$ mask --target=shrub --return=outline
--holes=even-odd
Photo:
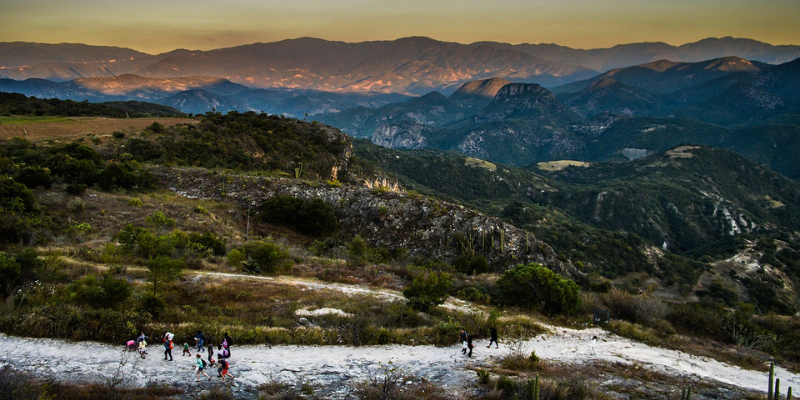
[[[18,213],[27,213],[35,210],[35,200],[32,192],[24,185],[7,176],[0,176],[0,209]]]
[[[288,256],[287,251],[283,248],[275,243],[262,241],[247,242],[244,246],[244,252],[246,256],[246,260],[242,265],[245,270],[251,273],[257,273],[272,274],[282,272],[286,266],[285,262]]]
[[[335,209],[320,199],[301,199],[290,196],[276,196],[265,201],[260,208],[261,212],[260,218],[265,222],[284,226],[306,235],[318,237],[335,233],[339,228],[339,222],[336,216]]]
[[[194,212],[199,214],[206,215],[208,214],[208,210],[204,207],[200,205],[197,205],[193,210]]]
[[[146,293],[139,301],[139,306],[138,311],[145,313],[149,313],[153,318],[159,318],[163,313],[166,308],[166,303],[159,297],[151,293]]]
[[[131,198],[128,202],[128,205],[132,207],[139,207],[143,206],[143,203],[141,199],[137,198],[133,197],[135,198]]]
[[[116,139],[121,139],[125,137],[125,132],[115,131],[112,133],[112,137]]]
[[[467,275],[474,275],[491,272],[491,267],[484,257],[479,255],[473,256],[467,254],[463,254],[452,261],[452,265],[457,272]]]
[[[431,271],[417,276],[412,282],[410,286],[403,290],[403,294],[412,308],[421,311],[427,311],[443,303],[447,297],[447,293],[451,285],[450,275],[443,272],[433,272]]]
[[[229,265],[235,268],[241,267],[243,263],[247,258],[243,250],[233,249],[227,254],[227,261]]]
[[[536,263],[524,265],[520,264],[512,269],[505,271],[496,284],[498,292],[498,301],[503,304],[530,307],[541,307],[541,311],[550,315],[561,313],[573,313],[578,310],[580,304],[579,287],[573,280],[562,278],[552,271]]]
[[[78,183],[74,183],[72,184],[68,184],[65,189],[67,193],[72,195],[75,196],[81,196],[85,193],[87,189],[87,185]]]
[[[366,260],[367,250],[367,243],[360,235],[356,235],[348,245],[348,260],[351,265],[359,266],[364,264]]]
[[[77,197],[72,199],[68,202],[66,207],[69,212],[78,213],[83,212],[85,209],[85,204],[82,199],[81,199]]]
[[[224,242],[209,231],[208,231],[201,235],[195,233],[189,234],[190,242],[197,243],[212,251],[214,255],[219,256],[224,256],[226,253],[226,246]]]
[[[29,188],[43,187],[47,189],[51,188],[52,184],[52,180],[50,176],[50,171],[40,167],[27,167],[20,170],[15,177],[16,181],[23,184]]]
[[[155,258],[150,260],[147,264],[147,273],[148,279],[153,283],[153,295],[156,295],[157,291],[157,285],[162,282],[164,283],[169,282],[177,278],[185,267],[185,262],[182,260],[176,260],[166,256],[159,255]]]
[[[130,297],[131,291],[130,284],[125,280],[121,279],[117,279],[107,275],[103,276],[102,279],[97,279],[94,275],[90,275],[82,279],[71,283],[67,288],[70,297],[81,303],[86,304],[94,308],[115,308]]]

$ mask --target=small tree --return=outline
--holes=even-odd
[[[157,295],[157,287],[159,283],[166,283],[171,281],[180,276],[182,270],[185,266],[184,260],[175,260],[165,256],[158,256],[155,258],[150,260],[147,265],[148,273],[147,272],[148,279],[153,283],[153,295]]]
[[[538,264],[533,263],[518,265],[512,269],[505,271],[496,284],[499,294],[499,301],[504,304],[532,307],[537,307],[547,314],[570,313],[576,312],[580,304],[579,287],[574,281],[561,277],[552,271]]]
[[[451,282],[450,275],[446,273],[429,271],[418,276],[413,280],[410,286],[403,290],[403,294],[412,308],[421,311],[427,311],[443,303],[447,297],[447,293],[451,286]]]

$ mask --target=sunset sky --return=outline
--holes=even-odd
[[[226,0],[0,0],[0,41],[22,41],[51,43],[70,42],[128,47],[150,53],[164,52],[177,48],[208,49],[302,37],[314,37],[352,42],[372,40],[389,40],[410,36],[426,36],[439,40],[467,43],[484,40],[517,43],[554,43],[577,48],[609,47],[616,44],[646,41],[661,41],[676,45],[711,37],[729,36],[750,38],[774,44],[800,44],[800,0],[442,0]]]

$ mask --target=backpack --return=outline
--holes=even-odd
[[[174,348],[174,344],[173,341],[170,340],[169,343],[169,349],[173,349]]]
[[[224,348],[222,352],[222,358],[226,358],[230,357],[230,353],[228,349],[226,348]]]
[[[201,358],[202,363],[204,368],[207,366],[207,362],[203,359]]]

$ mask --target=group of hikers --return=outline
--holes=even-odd
[[[465,329],[461,329],[459,340],[462,344],[462,354],[466,355],[471,358],[473,349],[474,348],[472,335],[468,334]],[[499,348],[498,339],[498,335],[497,331],[495,327],[491,327],[489,331],[490,333],[490,340],[489,344],[486,348],[490,348],[493,342],[497,348]]]
[[[231,348],[233,341],[227,332],[224,334],[222,342],[217,345],[217,359],[213,358],[215,352],[213,343],[205,343],[205,335],[199,330],[197,334],[194,338],[195,342],[194,348],[196,352],[195,359],[195,370],[197,379],[199,382],[201,373],[211,381],[211,377],[205,372],[206,368],[218,365],[218,375],[224,383],[229,376],[231,380],[236,377],[228,372],[230,365],[228,361],[231,355]],[[174,334],[170,332],[165,332],[161,338],[162,344],[164,348],[164,361],[173,361],[172,350],[174,347]],[[145,358],[148,353],[146,337],[142,331],[136,340],[139,353],[141,358]],[[188,342],[184,342],[182,356],[192,356],[190,346]],[[203,358],[201,354],[207,350],[207,361]]]

